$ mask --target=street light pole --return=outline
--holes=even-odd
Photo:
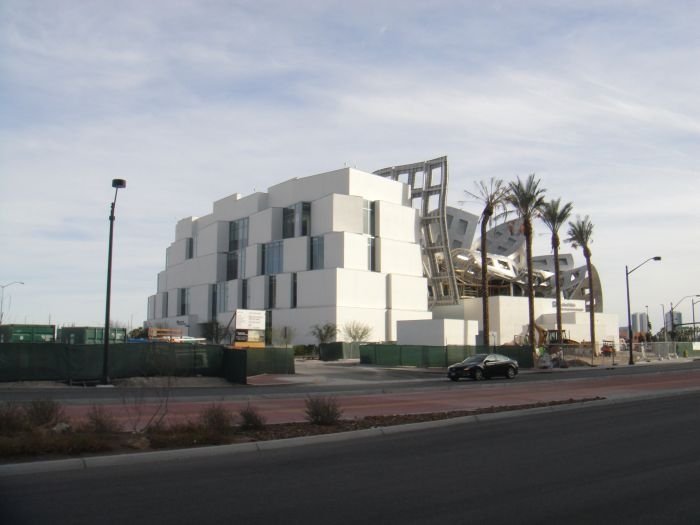
[[[103,352],[103,360],[102,383],[106,385],[110,383],[109,372],[109,352],[110,320],[111,286],[112,262],[113,240],[113,232],[115,216],[114,212],[116,203],[118,190],[126,187],[126,181],[122,179],[112,179],[112,186],[115,190],[114,198],[111,204],[111,209],[109,219],[110,224],[109,231],[108,256],[107,278],[106,297],[105,320]]]
[[[700,301],[695,301],[691,299],[692,309],[693,330],[693,342],[695,342],[696,338],[696,333],[695,314],[695,305],[699,303],[700,303]]]
[[[629,275],[645,264],[651,261],[661,261],[661,256],[655,256],[647,259],[635,267],[631,270],[629,270],[627,265],[625,266],[626,280],[627,308],[628,331],[629,343],[629,358],[628,365],[634,365],[633,348],[633,338],[631,318],[629,283]]]
[[[688,295],[681,298],[676,304],[670,303],[671,330],[672,341],[675,341],[675,337],[674,334],[675,330],[674,309],[678,307],[682,301],[690,297],[700,297],[700,294],[691,294],[693,295]],[[694,311],[693,314],[694,316]]]
[[[664,304],[661,304],[662,312],[662,319],[664,327],[664,342],[667,342],[667,326],[665,314],[665,308]]]
[[[15,284],[19,284],[24,285],[24,282],[20,281],[14,281],[4,285],[0,285],[0,326],[3,322],[4,308],[4,289]]]

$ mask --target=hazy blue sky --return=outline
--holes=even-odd
[[[590,215],[594,223],[593,261],[601,273],[606,310],[625,320],[625,264],[633,266],[656,254],[664,261],[647,265],[631,276],[633,312],[648,307],[655,330],[660,324],[662,305],[699,292],[700,60],[700,2],[694,1],[355,1],[61,1],[1,0],[0,5],[0,285],[19,279],[27,283],[5,289],[7,322],[47,322],[98,325],[103,322],[109,206],[113,196],[111,178],[126,178],[129,186],[119,194],[115,238],[112,319],[141,325],[178,218],[210,213],[212,201],[236,192],[246,194],[281,181],[351,165],[367,171],[448,154],[450,163],[450,203],[457,204],[477,180],[498,177],[509,180],[535,172],[550,196],[574,202],[576,214]],[[547,235],[537,236],[537,253],[550,252]],[[678,308],[690,321],[690,298]],[[478,203],[466,202],[463,208],[478,214]]]

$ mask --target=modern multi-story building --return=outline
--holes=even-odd
[[[648,318],[646,313],[642,312],[636,312],[631,315],[632,329],[633,333],[636,334],[640,333],[645,335],[648,331]]]
[[[315,341],[310,332],[314,325],[333,323],[340,329],[354,321],[371,327],[370,340],[395,340],[397,320],[429,319],[427,281],[423,274],[419,212],[411,206],[410,186],[349,167],[331,172],[287,181],[246,197],[235,194],[215,202],[210,215],[181,219],[176,226],[175,239],[166,252],[166,268],[158,274],[157,293],[148,299],[148,326],[188,327],[188,335],[205,335],[209,323],[228,324],[237,308],[267,310],[267,326],[290,335],[292,343],[309,343]]]
[[[267,336],[284,333],[284,342],[298,344],[314,342],[312,327],[333,322],[341,331],[337,340],[348,339],[342,329],[354,321],[370,328],[369,341],[396,341],[397,322],[433,319],[436,323],[423,323],[411,333],[436,330],[432,340],[444,341],[437,332],[445,328],[438,320],[465,320],[464,341],[473,341],[473,320],[481,324],[481,257],[475,239],[479,216],[446,206],[448,173],[446,156],[422,162],[386,168],[370,173],[349,168],[287,181],[246,197],[236,194],[214,202],[212,213],[202,217],[188,217],[178,222],[173,243],[167,248],[165,269],[158,274],[157,293],[148,299],[148,327],[185,327],[188,335],[210,337],[215,328],[229,326],[236,309],[266,310]],[[523,235],[517,218],[490,229],[487,238],[487,271],[494,342],[520,341],[527,330],[526,270]],[[571,254],[560,254],[562,293],[568,333],[583,340],[589,324],[584,312],[593,308],[602,315],[602,291],[595,267],[592,274],[595,295],[591,298],[586,267],[574,267]],[[546,328],[555,328],[553,255],[534,256],[537,323]],[[616,340],[617,318],[597,315],[598,335]]]

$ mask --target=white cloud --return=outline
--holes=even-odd
[[[209,213],[213,201],[235,192],[248,193],[292,177],[330,170],[348,163],[367,170],[448,154],[450,159],[453,203],[475,180],[537,173],[552,196],[574,201],[576,213],[590,214],[596,226],[593,253],[603,281],[607,305],[613,313],[624,313],[623,267],[657,254],[665,260],[635,275],[635,302],[667,303],[698,288],[694,268],[700,252],[696,238],[700,136],[698,7],[691,4],[617,3],[504,2],[499,4],[448,2],[331,3],[221,2],[163,2],[35,4],[9,1],[0,8],[0,158],[0,244],[0,283],[23,279],[28,285],[12,291],[14,320],[44,321],[49,312],[60,322],[101,323],[111,177],[128,179],[117,206],[113,317],[141,322],[177,218]],[[547,237],[541,236],[539,250],[549,251]]]

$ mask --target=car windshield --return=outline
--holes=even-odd
[[[487,356],[487,354],[477,354],[475,355],[470,357],[466,359],[461,363],[463,364],[470,364],[479,363],[483,361]]]

